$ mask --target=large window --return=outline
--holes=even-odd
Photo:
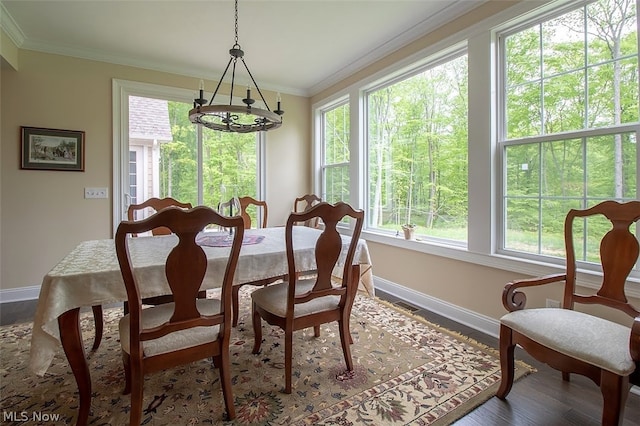
[[[263,135],[259,133],[239,134],[213,131],[193,124],[188,120],[188,113],[192,106],[193,91],[140,83],[114,80],[114,128],[118,129],[114,139],[114,227],[126,216],[127,206],[132,203],[140,203],[151,197],[171,197],[184,202],[216,208],[221,201],[226,201],[235,196],[250,196],[260,199],[264,196],[261,191],[264,170],[260,156]]]
[[[625,201],[635,199],[637,192],[637,127],[639,110],[638,97],[638,48],[635,0],[599,0],[537,21],[501,34],[503,108],[500,143],[503,161],[502,221],[502,247],[509,251],[564,257],[563,219],[570,208],[586,208],[606,199]],[[584,236],[586,242],[589,238],[588,231]]]
[[[463,51],[456,51],[399,80],[384,83],[366,93],[368,197],[368,227],[396,234],[405,223],[415,225],[415,235],[423,237],[435,237],[460,242],[467,242],[468,193],[467,174],[467,109],[467,56]]]
[[[337,105],[333,105],[321,112],[322,145],[321,158],[322,191],[321,198],[325,201],[332,203],[340,201],[349,202],[350,184],[349,174],[350,170],[349,164],[350,158],[350,116],[349,105],[344,101]]]

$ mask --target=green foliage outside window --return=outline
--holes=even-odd
[[[257,186],[257,138],[255,133],[243,134],[221,132],[203,128],[202,148],[203,200],[202,204],[215,208],[221,202],[226,201],[235,196],[256,196]],[[172,142],[162,144],[160,156],[160,191],[162,197],[169,196],[198,206],[198,158],[197,127],[188,120],[188,112],[191,106],[185,103],[169,102],[169,115],[173,138]]]
[[[367,126],[369,187],[368,223],[370,227],[398,231],[403,224],[416,224],[415,234],[436,237],[465,242],[467,238],[468,198],[467,118],[468,114],[467,87],[467,55],[460,55],[452,59],[423,71],[416,75],[396,83],[368,93],[367,98],[368,122]]]
[[[505,64],[504,90],[505,96],[505,133],[503,141],[504,181],[504,249],[554,256],[564,256],[563,233],[564,217],[570,208],[586,208],[606,199],[625,201],[637,198],[637,133],[617,127],[638,122],[639,100],[636,0],[600,0],[505,37],[503,41]],[[603,222],[592,225],[583,225],[584,250],[582,260],[597,261],[597,243],[608,225]],[[567,137],[566,132],[573,132],[577,136]]]
[[[350,112],[348,103],[344,103],[340,105],[323,112],[322,116],[323,128],[323,154],[322,169],[323,177],[322,194],[321,198],[327,202],[334,203],[341,201],[349,202],[349,189],[350,181],[349,177],[350,143]]]

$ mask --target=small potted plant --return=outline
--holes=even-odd
[[[404,233],[404,236],[406,240],[414,240],[414,233],[416,226],[415,224],[405,224],[401,226]]]

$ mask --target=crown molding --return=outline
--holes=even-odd
[[[404,47],[435,30],[445,23],[457,18],[489,1],[490,0],[477,0],[473,1],[463,0],[455,0],[437,13],[425,19],[389,41],[371,51],[367,54],[358,58],[329,77],[313,86],[308,91],[308,96],[313,96],[317,94],[383,58]]]
[[[5,7],[3,3],[0,3],[0,27],[16,46],[16,47],[21,48],[25,41],[25,37],[24,34],[13,18],[8,12]]]

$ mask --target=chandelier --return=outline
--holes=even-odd
[[[194,100],[193,108],[189,113],[189,118],[192,123],[199,124],[211,129],[225,132],[246,133],[276,129],[281,126],[284,112],[281,108],[280,94],[277,95],[277,110],[271,111],[262,93],[244,60],[244,52],[238,42],[238,0],[235,0],[235,43],[229,51],[231,56],[222,76],[209,102],[204,97],[204,82],[200,81],[199,97]],[[260,97],[266,109],[252,107],[256,100],[251,98],[251,85],[247,86],[246,93],[246,98],[242,99],[243,105],[233,105],[233,99],[236,76],[236,66],[239,58]],[[212,104],[230,66],[232,68],[231,77],[231,88],[229,104]]]

